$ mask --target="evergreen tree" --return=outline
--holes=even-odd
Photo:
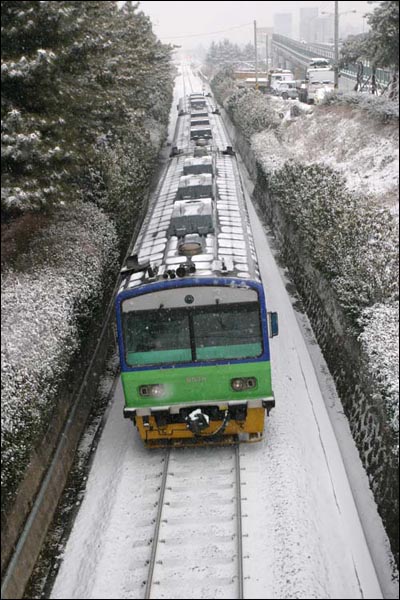
[[[254,62],[255,56],[255,52],[254,45],[250,43],[248,43],[244,48],[242,52],[242,58],[245,62],[246,61]]]
[[[242,59],[242,52],[238,45],[232,43],[227,39],[225,39],[218,43],[212,42],[212,43],[206,58],[206,64],[211,67],[216,68],[231,66],[238,62]]]
[[[399,0],[395,1],[386,1],[380,2],[373,12],[368,17],[368,21],[371,28],[370,37],[374,53],[374,62],[380,67],[385,67],[395,69],[398,73],[399,67]],[[376,4],[376,0],[371,0],[370,4]]]
[[[67,115],[70,104],[64,83],[73,64],[76,69],[84,69],[84,63],[76,58],[80,22],[77,13],[79,2],[2,2],[2,209],[2,215],[11,215],[29,210],[46,208],[66,198],[66,193],[72,196],[72,191],[68,190],[72,166],[75,161],[75,151],[79,146],[71,133]]]
[[[364,65],[367,60],[372,65],[372,92],[376,93],[375,74],[377,68],[387,68],[393,71],[392,81],[390,87],[390,97],[399,96],[397,88],[399,64],[399,1],[384,1],[379,4],[372,13],[368,15],[368,21],[372,29],[367,33],[349,37],[343,45],[341,52],[341,59],[340,63],[342,67],[352,64],[357,64],[357,83],[354,89],[359,90],[362,85]],[[371,4],[376,2],[372,0]]]
[[[60,202],[73,200],[73,196],[82,195],[82,181],[87,179],[87,171],[97,170],[105,152],[104,141],[107,140],[107,149],[121,147],[129,140],[136,142],[133,158],[149,164],[147,168],[136,171],[144,183],[152,163],[148,159],[152,149],[151,132],[156,130],[159,122],[166,122],[170,104],[172,78],[170,64],[172,47],[162,45],[153,34],[150,21],[138,8],[138,4],[127,3],[120,9],[112,1],[10,2],[4,1],[2,7],[2,215],[8,217],[28,210],[47,209]],[[99,159],[99,140],[103,142],[102,155]]]

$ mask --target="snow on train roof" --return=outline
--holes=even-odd
[[[174,142],[181,153],[172,157],[151,201],[132,253],[137,256],[138,270],[127,276],[122,285],[120,291],[133,288],[142,284],[168,277],[167,273],[175,270],[182,265],[195,265],[195,277],[216,275],[260,280],[256,254],[237,164],[235,156],[222,153],[229,144],[220,115],[211,113],[214,107],[210,99],[202,96],[206,103],[213,137],[204,148],[204,156],[195,156],[194,151],[199,149],[194,140],[190,140],[191,96],[185,99],[186,113],[178,118]],[[193,255],[182,254],[181,244],[186,238],[201,243],[201,250]],[[194,165],[206,168],[206,172],[189,171]],[[212,164],[213,176],[209,171]]]
[[[212,156],[208,155],[200,157],[191,157],[185,158],[184,163],[184,167],[196,166],[200,166],[211,165],[212,163]]]

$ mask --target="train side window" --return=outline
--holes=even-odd
[[[269,337],[274,337],[278,335],[279,331],[278,317],[278,313],[276,312],[268,312],[268,323]]]

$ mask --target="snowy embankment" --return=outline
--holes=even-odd
[[[66,385],[66,377],[75,354],[80,348],[83,338],[89,338],[99,329],[90,322],[93,311],[99,313],[107,283],[113,281],[118,257],[118,243],[114,224],[94,205],[77,203],[58,213],[57,220],[48,226],[35,241],[29,253],[20,257],[21,270],[8,270],[2,276],[2,463],[2,476],[3,502],[7,504],[26,467],[33,449],[48,426],[49,420],[58,409],[57,393]],[[39,255],[42,263],[36,263]]]
[[[367,103],[369,107],[352,107],[346,103],[309,108],[293,102],[264,97],[252,91],[236,90],[230,82],[216,80],[214,88],[220,102],[224,104],[238,131],[237,146],[257,181],[256,194],[260,207],[276,234],[278,247],[302,297],[308,314],[337,386],[361,456],[396,553],[398,549],[398,500],[397,485],[398,453],[398,262],[398,221],[396,217],[395,198],[398,186],[398,135],[394,109],[386,118],[381,101]],[[266,115],[275,112],[283,116],[278,127],[274,115],[269,124],[261,123],[259,116],[263,104]],[[246,105],[247,116],[243,127],[240,116]]]
[[[378,206],[388,207],[393,212],[398,212],[399,158],[399,144],[398,123],[384,123],[361,110],[353,110],[347,105],[334,105],[316,108],[301,118],[293,120],[284,130],[282,140],[285,151],[286,159],[290,157],[306,164],[323,164],[331,167],[343,175],[348,189],[353,192],[360,193],[368,197],[370,201]],[[269,143],[269,135],[264,141],[261,133],[255,144],[260,150]]]
[[[343,106],[321,107],[290,122],[281,130],[279,139],[269,130],[253,135],[252,147],[259,163],[269,180],[272,192],[309,243],[308,252],[315,266],[329,279],[342,307],[359,330],[360,339],[369,358],[371,371],[374,375],[379,388],[385,388],[384,395],[388,400],[391,426],[398,433],[398,329],[398,224],[384,208],[390,208],[391,213],[398,213],[398,171],[399,165],[398,128],[392,124],[384,125],[377,120],[365,121],[365,113]]]

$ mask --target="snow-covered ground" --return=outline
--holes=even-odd
[[[300,109],[304,113],[301,117],[291,120],[286,118],[287,126],[283,130],[282,142],[287,158],[291,157],[305,163],[322,163],[330,166],[344,176],[349,190],[366,195],[379,205],[389,207],[393,213],[398,213],[399,157],[399,136],[397,124],[379,124],[378,119],[367,118],[365,113],[343,106],[336,106],[319,108],[300,104]],[[261,152],[263,145],[272,143],[268,132],[261,132],[255,136],[254,144]],[[294,103],[281,101],[283,113],[288,116]]]
[[[264,442],[253,445],[242,444],[240,452],[243,506],[244,598],[365,598],[372,599],[384,597],[368,547],[326,404],[335,405],[334,393],[316,372],[310,354],[313,340],[305,341],[280,272],[254,210],[249,208],[261,270],[270,310],[279,311],[280,335],[271,342],[272,364],[276,406],[267,420]],[[148,542],[152,535],[164,452],[160,450],[146,450],[131,423],[122,418],[123,401],[122,386],[118,384],[88,480],[86,493],[65,551],[63,561],[50,597],[63,599],[143,598],[151,547]],[[179,578],[179,589],[171,590],[171,598],[219,598],[201,593],[205,589],[190,575],[196,570],[196,551],[205,542],[195,537],[190,540],[190,553],[186,544],[175,545],[173,555],[180,572],[188,574]],[[208,472],[217,453],[223,461],[227,449],[217,448],[173,450],[173,455],[192,457],[200,478]],[[199,496],[195,487],[185,500],[190,506],[196,498],[203,519],[211,518],[210,495]],[[376,541],[384,566],[389,559],[382,531]],[[369,502],[363,520],[379,521],[374,504]],[[351,467],[360,479],[365,478],[360,463],[354,460]],[[396,597],[387,579],[384,583],[386,597]],[[210,574],[205,568],[202,575],[205,584]],[[210,557],[214,541],[210,540]]]

